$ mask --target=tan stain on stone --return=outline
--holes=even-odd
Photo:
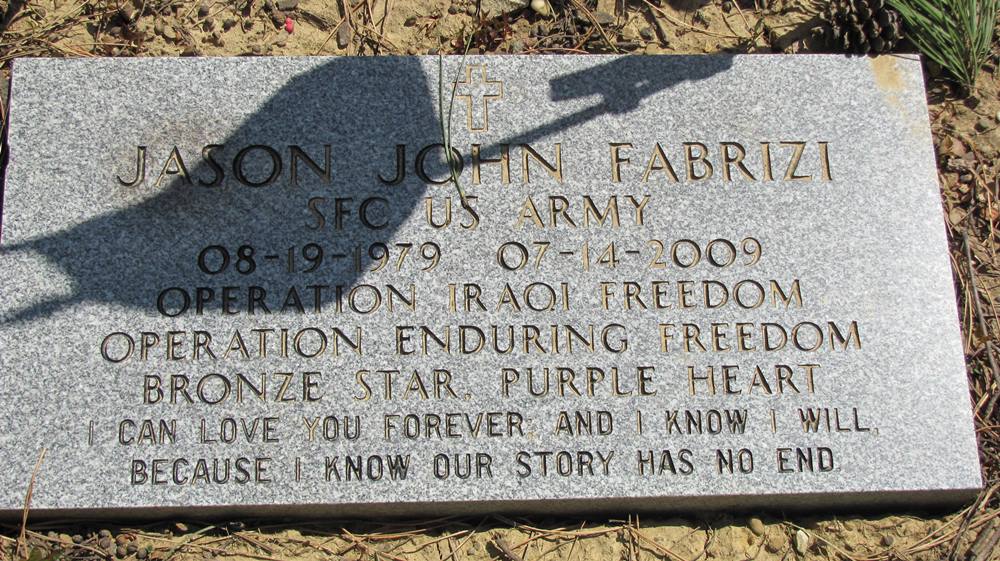
[[[874,80],[877,88],[881,92],[889,107],[900,116],[902,123],[913,137],[919,138],[929,134],[928,128],[929,124],[921,118],[916,117],[912,109],[907,107],[902,101],[901,96],[906,86],[899,64],[900,59],[892,54],[868,58]]]
[[[902,90],[904,86],[897,64],[896,58],[892,56],[877,56],[869,59],[875,81],[878,88],[885,94],[890,94]]]

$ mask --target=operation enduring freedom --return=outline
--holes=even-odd
[[[385,349],[371,350],[364,340],[362,327],[304,328],[257,328],[241,331],[235,328],[221,337],[204,330],[113,332],[102,338],[99,350],[103,360],[113,363],[154,360],[182,361],[283,358],[312,359],[350,354],[354,356],[377,356],[386,353]],[[418,326],[414,325],[395,325],[392,334],[395,354],[401,356],[420,354],[441,356],[486,354],[563,355],[602,353],[621,354],[630,348],[629,330],[623,324],[572,324],[535,325],[531,324]],[[862,348],[862,340],[857,321],[802,321],[797,323],[755,322],[717,323],[661,323],[656,326],[660,353],[746,352],[795,350],[805,352],[843,351]]]

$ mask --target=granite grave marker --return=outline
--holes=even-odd
[[[920,64],[910,57],[746,56],[680,57],[479,57],[459,57],[19,60],[14,65],[0,256],[0,510],[19,514],[34,466],[44,450],[31,501],[35,515],[299,514],[366,515],[503,511],[663,510],[746,507],[794,508],[953,504],[973,497],[981,482]],[[451,145],[464,205],[448,171],[444,137]]]

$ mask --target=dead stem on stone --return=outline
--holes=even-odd
[[[15,556],[23,556],[22,549],[27,550],[27,544],[26,537],[28,516],[36,478],[40,470],[46,454],[47,448],[42,448],[32,472],[30,478],[25,495],[20,528],[20,532],[15,551]]]
[[[443,83],[444,79],[444,62],[443,54],[439,54],[438,59],[438,116],[441,127],[441,135],[443,147],[451,181],[459,194],[462,206],[467,209],[471,209],[468,202],[467,197],[459,179],[457,170],[459,162],[455,160],[451,139],[451,131],[453,108],[460,74],[465,67],[465,63],[475,35],[473,31],[468,37],[455,79],[450,82],[451,88],[447,110],[444,109]]]

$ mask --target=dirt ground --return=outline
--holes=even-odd
[[[994,295],[1000,283],[996,228],[1000,214],[1000,84],[997,80],[997,44],[971,95],[950,84],[936,65],[927,65],[928,95],[968,363],[972,402],[976,412],[986,488],[975,503],[953,513],[795,517],[717,515],[695,518],[557,519],[455,518],[386,523],[352,521],[280,524],[248,521],[205,523],[174,521],[145,526],[56,522],[6,526],[0,532],[0,559],[185,559],[465,561],[492,559],[532,561],[570,559],[620,560],[665,559],[696,561],[703,559],[1000,560],[1000,408],[997,404],[1000,324]],[[532,54],[610,53],[636,54],[826,52],[810,32],[825,2],[746,0],[540,0],[507,14],[487,13],[490,3],[461,0],[252,0],[199,2],[163,0],[0,0],[0,102],[0,121],[5,119],[10,59],[28,56],[185,56],[460,54],[469,42],[472,52]]]

